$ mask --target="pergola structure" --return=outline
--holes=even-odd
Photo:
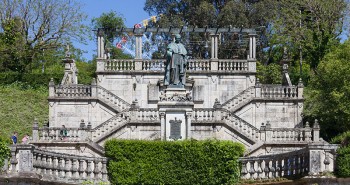
[[[204,27],[206,28],[187,27],[175,28],[171,27],[167,28],[161,28],[159,27],[155,28],[147,27],[143,28],[139,28],[133,27],[135,28],[116,28],[114,31],[117,33],[132,33],[136,37],[135,50],[135,59],[142,59],[142,37],[144,33],[151,32],[157,34],[167,33],[172,35],[184,33],[207,33],[210,35],[211,49],[211,59],[218,59],[218,51],[219,35],[223,33],[243,34],[247,34],[249,37],[249,53],[246,59],[255,60],[256,58],[256,38],[257,34],[255,29],[237,28],[230,28],[232,27],[224,28],[212,28]],[[97,30],[98,42],[98,55],[97,55],[99,59],[106,59],[107,57],[105,50],[105,43],[104,34],[105,28],[100,28]]]

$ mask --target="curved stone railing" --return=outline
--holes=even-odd
[[[221,71],[249,71],[248,64],[247,60],[232,60],[226,59],[228,60],[219,59],[218,66],[218,70]]]
[[[36,148],[32,145],[12,145],[11,148],[11,153],[10,168],[8,169],[8,173],[15,173],[22,172],[34,174],[39,174],[43,180],[50,180],[51,182],[72,183],[80,184],[85,181],[102,182],[108,183],[107,170],[107,158],[78,156],[76,155],[58,153],[47,151],[41,150]]]
[[[290,86],[272,85],[262,85],[261,88],[261,97],[264,98],[286,98],[293,99],[302,98],[302,94],[298,94],[298,87],[296,86]]]
[[[113,93],[106,89],[100,86],[97,86],[97,97],[101,100],[108,104],[113,106],[115,108],[120,112],[129,110],[129,109],[131,105]]]
[[[250,101],[255,98],[255,87],[253,86],[251,87],[250,87],[240,93],[232,98],[226,101],[226,102],[222,104],[222,108],[225,108],[233,112],[240,108],[241,107],[246,104]]]
[[[266,155],[255,157],[243,157],[239,159],[242,165],[241,172],[241,179],[272,179],[282,177],[289,178],[298,178],[302,177],[306,175],[311,176],[320,176],[324,172],[333,172],[335,164],[335,156],[337,145],[323,144],[309,144],[308,146],[300,150],[295,151],[286,153],[278,154]]]

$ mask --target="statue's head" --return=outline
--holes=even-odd
[[[175,42],[177,42],[177,43],[181,41],[181,35],[180,34],[176,34],[175,37]]]

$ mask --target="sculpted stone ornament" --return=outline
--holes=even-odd
[[[170,43],[167,47],[167,60],[165,65],[164,86],[182,87],[185,85],[186,75],[187,55],[187,51],[184,46],[180,41],[181,41],[181,37],[178,33],[175,36],[175,42]]]
[[[176,93],[169,95],[168,95],[162,91],[160,92],[159,101],[163,102],[161,101],[172,101],[185,102],[192,101],[192,94],[191,96],[192,92],[191,91],[186,93],[187,94],[180,94]]]

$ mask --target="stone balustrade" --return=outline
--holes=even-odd
[[[194,59],[192,60],[188,60],[188,63],[187,68],[188,72],[195,71],[210,71],[211,69],[211,61],[207,59],[207,60]]]
[[[300,150],[285,153],[266,155],[255,157],[243,157],[239,159],[242,165],[241,172],[241,179],[272,179],[282,177],[290,179],[295,178],[299,178],[307,175],[310,176],[318,176],[325,172],[334,172],[335,153],[337,148],[337,145],[324,144],[320,145],[310,144],[308,146]]]
[[[106,72],[130,72],[134,71],[141,72],[156,72],[154,73],[164,72],[164,70],[166,59],[154,59],[150,60],[140,59],[103,59],[99,61],[98,67],[100,65],[102,66],[97,69],[97,73]],[[188,59],[187,71],[190,73],[215,71],[216,72],[256,72],[255,65],[248,64],[254,62],[248,62],[248,60],[224,59],[214,59],[216,60],[208,59]]]
[[[243,106],[253,99],[255,98],[255,91],[256,93],[255,87],[250,87],[248,88],[232,98],[226,101],[226,102],[222,104],[222,107],[227,109],[231,111],[235,111],[242,106]]]
[[[97,88],[97,98],[98,98],[103,101],[111,105],[117,109],[117,110],[122,111],[127,111],[130,107],[131,105],[113,93],[104,88],[100,86],[93,86]]]
[[[143,60],[142,63],[142,70],[145,71],[164,71],[165,67],[165,60],[163,59],[164,60],[158,59],[160,60]]]
[[[54,92],[53,97],[63,97],[67,98],[86,97],[91,97],[91,86],[87,85],[74,84],[70,85],[59,85],[55,87],[54,88]],[[51,94],[50,96],[52,97]]]
[[[41,150],[36,148],[32,145],[12,145],[11,148],[11,153],[10,168],[8,169],[8,173],[15,173],[22,172],[34,174],[39,174],[43,180],[49,180],[52,182],[73,183],[77,183],[81,184],[85,181],[102,182],[108,183],[107,170],[107,158],[89,157],[58,153],[47,151]]]
[[[260,132],[259,129],[247,122],[237,116],[231,112],[225,109],[220,109],[220,114],[221,120],[224,120],[226,124],[242,134],[243,134],[254,141],[255,141],[259,140],[260,136]]]
[[[121,112],[123,113],[119,113],[111,118],[102,123],[96,127],[92,129],[92,140],[95,141],[100,138],[106,136],[107,133],[109,133],[115,129],[119,128],[127,123],[128,123],[129,118],[128,114]]]
[[[221,71],[249,71],[248,64],[247,60],[219,60],[218,65],[218,70]]]
[[[300,142],[305,143],[318,142],[320,141],[319,134],[320,128],[317,120],[315,120],[315,124],[314,122],[312,129],[309,125],[309,122],[306,122],[306,124],[304,128],[271,128],[271,126],[269,122],[265,125],[260,128],[261,138],[262,141],[269,142]]]
[[[302,98],[302,94],[299,94],[298,91],[298,87],[296,86],[290,86],[272,85],[262,85],[261,88],[261,97],[264,98],[282,98],[295,99]]]
[[[105,71],[126,71],[135,70],[135,62],[131,59],[109,59],[105,61],[105,65],[104,67]]]
[[[132,122],[135,121],[142,122],[147,121],[147,122],[151,121],[160,122],[159,113],[157,108],[140,108],[130,113],[133,115],[130,118]]]
[[[193,119],[196,121],[214,121],[216,120],[215,113],[216,110],[213,108],[198,108],[193,110]]]
[[[33,134],[32,141],[36,142],[40,141],[59,141],[66,142],[64,141],[75,142],[85,142],[91,140],[91,132],[89,128],[65,128],[67,133],[66,137],[62,134],[63,131],[61,127],[42,127],[44,128],[33,127]]]

